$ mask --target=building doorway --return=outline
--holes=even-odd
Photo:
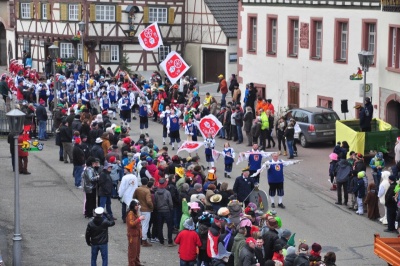
[[[300,89],[299,83],[292,82],[288,82],[288,108],[291,109],[295,108],[299,108],[299,87]]]
[[[203,83],[212,82],[219,82],[218,77],[218,75],[222,74],[225,76],[226,71],[225,66],[225,50],[219,50],[203,49]]]
[[[388,102],[386,110],[387,114],[386,115],[386,122],[387,122],[393,126],[399,128],[400,124],[400,103],[394,100],[392,100]]]

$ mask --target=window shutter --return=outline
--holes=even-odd
[[[168,13],[168,24],[174,24],[174,10],[173,8],[169,8]]]
[[[15,17],[18,18],[20,17],[19,10],[20,12],[20,3],[16,3],[18,4],[15,4]]]
[[[37,6],[38,11],[37,9],[38,12],[37,13],[37,19],[41,20],[42,18],[42,5],[43,5],[42,3],[38,3]]]
[[[82,19],[82,5],[80,4],[78,4],[78,21],[81,21]]]
[[[67,11],[68,7],[67,4],[60,4],[60,19],[61,21],[65,21],[69,20],[67,18],[68,16]]]
[[[46,7],[47,5],[46,10],[47,16],[47,20],[51,20],[51,11],[50,13],[51,4],[48,4],[47,2]]]
[[[32,1],[30,4],[30,18],[33,19],[34,17],[34,4]]]
[[[94,4],[90,4],[90,21],[94,22],[96,19],[96,5]]]
[[[86,46],[84,44],[83,49],[83,58],[84,62],[88,62],[88,50]]]
[[[143,6],[143,23],[149,23],[149,9],[146,5],[144,8]]]
[[[117,6],[116,7],[116,22],[121,22],[122,12],[121,6],[119,5]]]

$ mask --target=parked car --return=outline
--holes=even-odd
[[[302,147],[308,147],[310,143],[332,142],[334,145],[336,134],[336,120],[339,120],[339,117],[336,112],[331,109],[326,108],[322,107],[305,107],[303,108],[297,108],[289,110],[286,114],[286,118],[288,122],[292,118],[297,122],[301,129],[301,133],[299,133],[299,140]]]

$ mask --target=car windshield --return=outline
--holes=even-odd
[[[314,118],[315,124],[326,124],[335,123],[337,119],[338,121],[339,119],[339,118],[336,113],[322,113],[320,114],[315,114]]]

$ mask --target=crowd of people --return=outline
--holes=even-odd
[[[334,204],[347,206],[351,210],[355,210],[355,214],[362,215],[367,212],[367,217],[372,220],[377,220],[387,227],[384,232],[396,233],[400,235],[400,228],[397,226],[400,222],[400,184],[399,179],[400,161],[400,137],[396,138],[395,155],[395,165],[391,167],[390,171],[384,170],[385,166],[385,162],[382,152],[378,152],[369,162],[372,174],[372,182],[369,181],[367,174],[366,163],[362,154],[349,151],[348,141],[338,142],[333,151],[329,156],[331,160],[329,167],[329,173],[332,191],[337,191],[337,200]],[[386,213],[381,217],[379,209],[379,203],[384,207]]]
[[[254,203],[248,199],[249,194],[258,187],[261,170],[267,169],[269,189],[268,193],[271,207],[275,208],[274,196],[278,196],[278,208],[284,209],[283,168],[296,162],[291,160],[285,161],[278,159],[280,153],[291,159],[298,155],[295,140],[299,130],[295,120],[288,121],[283,116],[274,122],[275,111],[271,100],[258,97],[253,83],[247,84],[242,104],[239,86],[233,74],[229,87],[223,75],[219,75],[220,82],[217,90],[223,94],[220,111],[215,97],[207,93],[202,102],[196,78],[185,77],[177,84],[172,84],[167,78],[163,80],[159,72],[154,72],[150,81],[143,81],[136,75],[130,76],[121,70],[115,75],[101,67],[92,74],[87,73],[85,69],[74,68],[64,76],[38,78],[34,88],[28,88],[26,79],[31,77],[14,64],[11,69],[16,76],[2,76],[3,80],[10,83],[10,92],[16,94],[20,109],[27,114],[25,124],[31,138],[37,137],[40,141],[47,141],[47,113],[51,112],[60,162],[73,164],[72,172],[76,188],[83,189],[85,197],[83,216],[91,219],[87,226],[86,237],[87,244],[92,247],[92,266],[96,263],[98,252],[102,254],[103,262],[107,262],[108,227],[115,225],[116,217],[111,206],[118,198],[121,203],[122,222],[127,224],[129,265],[140,265],[140,248],[166,244],[171,247],[179,245],[180,265],[335,265],[336,257],[332,251],[322,257],[320,244],[295,243],[293,234],[287,229],[282,229],[282,221],[275,211],[265,213]],[[236,154],[248,161],[248,165],[236,179],[232,188],[216,177],[221,171],[216,168],[213,154],[216,139],[211,135],[204,138],[206,166],[201,165],[199,156],[180,157],[170,152],[181,144],[180,130],[184,129],[187,140],[196,141],[200,134],[195,123],[208,114],[214,115],[223,125],[216,138],[224,139],[224,150],[219,153],[224,159],[224,176],[230,179],[236,151],[229,144],[230,139],[242,145],[244,131],[247,138],[246,144],[252,149]],[[341,146],[336,158],[333,154],[330,172],[332,184],[337,184],[338,204],[342,204],[340,190],[344,187],[344,204],[348,202],[348,188],[353,187],[352,208],[356,206],[359,214],[363,213],[363,204],[371,206],[378,188],[361,183],[366,171],[356,168],[358,155],[350,154],[354,160],[351,175],[358,178],[353,183],[341,178],[339,166],[346,162],[346,167],[351,165],[344,155],[344,161],[337,159],[342,156]],[[149,118],[160,123],[163,130],[162,140],[156,141],[149,136]],[[19,148],[19,169],[22,174],[28,174],[28,153]],[[132,139],[130,123],[137,115],[139,119],[140,135],[138,139]],[[387,207],[387,220],[392,224],[393,211]],[[277,137],[278,151],[266,151],[275,148],[274,131]],[[379,174],[379,164],[375,162],[370,165]],[[55,91],[55,82],[61,82],[61,91]],[[226,100],[228,91],[232,92],[232,102]],[[167,235],[164,239],[163,224],[167,224]],[[378,174],[375,179],[385,181],[384,175]],[[10,133],[10,151],[13,155],[12,137]],[[380,216],[373,211],[374,220]],[[19,143],[23,143],[24,137],[20,136]],[[116,124],[117,116],[122,123]],[[263,164],[263,158],[269,159]]]

